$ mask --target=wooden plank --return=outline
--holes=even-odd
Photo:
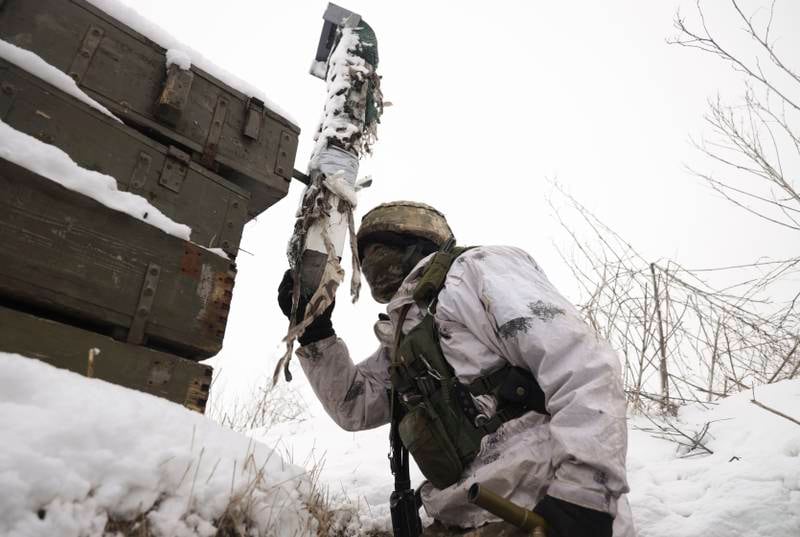
[[[0,38],[34,52],[56,68],[73,75],[81,88],[139,130],[163,143],[177,145],[198,161],[202,158],[210,130],[214,127],[214,111],[220,97],[228,101],[228,110],[221,128],[213,166],[219,174],[239,184],[253,194],[249,209],[251,216],[256,216],[287,194],[293,166],[276,165],[281,152],[289,149],[291,155],[282,159],[294,161],[299,128],[270,109],[263,109],[262,127],[256,139],[246,135],[252,114],[248,105],[252,96],[246,95],[192,65],[191,89],[181,99],[180,111],[174,110],[165,117],[157,117],[158,103],[167,84],[165,49],[83,0],[6,0],[0,15]],[[293,138],[296,143],[280,146],[283,131]]]
[[[192,241],[208,247],[221,247],[234,257],[237,253],[243,227],[247,220],[248,192],[189,160],[188,154],[183,162],[178,156],[183,152],[165,147],[5,61],[0,58],[0,85],[14,98],[0,118],[14,128],[64,150],[80,166],[113,176],[121,187],[147,198],[154,206],[173,219],[192,227]],[[181,169],[180,181],[176,183],[165,180],[176,169]],[[221,243],[224,234],[227,245]]]
[[[72,326],[0,306],[0,352],[14,353],[41,360],[54,366],[164,398],[200,412],[204,411],[210,388],[212,368],[169,354],[117,341],[109,337]],[[89,351],[98,348],[99,354],[94,355],[90,365]]]
[[[153,263],[159,266],[160,274],[152,306],[148,311],[144,331],[145,345],[193,359],[201,359],[219,352],[224,334],[235,275],[235,265],[228,260],[122,213],[109,209],[95,201],[0,158],[0,245],[0,298],[38,308],[48,316],[62,315],[74,322],[124,339],[133,324],[148,266]]]

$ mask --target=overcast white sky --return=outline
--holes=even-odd
[[[380,202],[396,199],[425,200],[445,212],[459,240],[466,244],[513,243],[531,252],[565,294],[577,300],[570,274],[557,255],[553,243],[563,241],[544,198],[551,190],[547,178],[554,178],[650,259],[673,258],[690,267],[749,262],[762,255],[778,257],[797,251],[790,235],[733,209],[683,168],[686,164],[704,164],[689,140],[704,135],[703,115],[709,98],[719,93],[734,100],[742,91],[740,75],[716,59],[664,42],[675,33],[671,21],[679,6],[690,20],[695,20],[694,2],[672,1],[448,2],[343,0],[339,3],[363,16],[378,33],[384,97],[395,105],[385,112],[373,158],[362,164],[362,171],[373,176],[375,185],[361,196],[359,215]],[[323,82],[306,74],[318,41],[325,1],[185,0],[123,0],[217,64],[264,89],[269,97],[296,118],[303,130],[296,166],[304,170],[324,95]],[[228,380],[238,385],[271,371],[276,346],[287,326],[275,303],[275,289],[287,265],[284,252],[302,185],[295,182],[288,197],[248,226],[242,246],[254,255],[241,254],[233,307],[224,349],[214,365],[225,370],[219,388]],[[334,325],[356,355],[364,356],[376,346],[370,325],[380,309],[367,295],[353,308],[341,290]],[[788,56],[797,65],[800,4],[794,0],[780,1],[775,32]],[[724,2],[705,2],[714,6],[709,18],[712,27],[727,28],[730,18],[720,9]],[[735,47],[742,43],[742,33],[727,33]],[[764,2],[755,0],[743,3],[751,10]]]

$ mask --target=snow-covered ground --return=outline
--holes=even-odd
[[[72,537],[102,535],[110,518],[127,520],[145,512],[151,534],[173,537],[216,534],[212,523],[228,515],[228,520],[237,521],[244,512],[261,535],[313,535],[314,519],[304,505],[312,495],[312,483],[305,469],[285,463],[269,447],[222,428],[200,415],[168,401],[61,370],[32,359],[0,353],[0,535],[7,537]]]
[[[235,518],[245,513],[262,535],[313,535],[318,522],[306,506],[313,503],[317,478],[335,504],[360,507],[361,519],[348,521],[349,535],[365,534],[366,528],[388,527],[388,498],[392,483],[386,459],[387,429],[350,433],[339,430],[311,399],[303,419],[254,432],[261,442],[223,428],[208,419],[169,402],[55,368],[17,355],[0,355],[0,535],[14,537],[102,535],[109,519],[124,520],[144,512],[153,536],[214,535],[213,523],[228,513]],[[705,447],[688,452],[674,442],[654,437],[657,426],[644,417],[632,418],[629,455],[630,498],[641,537],[733,537],[746,536],[795,537],[800,534],[800,425],[751,403],[753,393],[741,393],[706,409],[698,406],[683,408],[675,426],[690,437],[709,426],[701,442]],[[755,397],[762,404],[799,419],[800,379],[757,388]]]
[[[672,442],[654,438],[653,433],[642,431],[657,429],[651,421],[639,416],[632,420],[629,441],[628,471],[631,490],[630,498],[639,533],[643,537],[681,536],[724,537],[744,536],[797,537],[800,533],[800,425],[751,403],[754,393],[744,392],[726,399],[707,409],[698,404],[682,408],[674,425],[682,432],[693,438],[700,436],[708,423],[708,429],[701,443],[713,454],[699,447],[690,452]],[[800,379],[755,388],[755,400],[800,421]],[[685,444],[694,443],[668,427],[667,434]]]
[[[672,423],[683,433],[694,438],[708,424],[708,429],[701,442],[712,454],[699,447],[691,451],[666,438],[692,443],[662,421],[654,423],[642,415],[630,419],[628,467],[631,492],[629,496],[638,534],[642,537],[742,537],[746,536],[797,537],[800,533],[800,426],[751,403],[753,393],[742,393],[715,404],[685,406]],[[388,498],[393,483],[388,466],[388,427],[353,434],[340,430],[324,412],[307,386],[299,386],[299,390],[308,407],[305,421],[280,424],[256,436],[271,444],[276,443],[296,461],[323,461],[322,480],[334,494],[347,495],[365,505],[365,512],[377,522],[388,523]],[[800,420],[800,383],[799,379],[756,388],[756,401]],[[421,475],[415,470],[411,480],[421,481]],[[666,432],[659,431],[658,426],[666,427]]]

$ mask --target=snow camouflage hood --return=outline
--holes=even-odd
[[[439,491],[428,482],[421,486],[421,495],[427,514],[448,525],[475,527],[496,519],[489,513],[467,502],[467,489],[476,480],[519,505],[531,508],[546,494],[576,504],[615,515],[614,536],[632,537],[634,533],[629,506],[625,494],[628,490],[625,467],[627,427],[619,361],[614,351],[583,322],[575,308],[555,290],[534,260],[526,252],[509,246],[477,247],[461,255],[449,271],[434,314],[443,352],[461,382],[467,383],[507,363],[531,370],[544,392],[551,417],[531,412],[507,423],[483,439],[480,452],[458,483]],[[401,307],[412,304],[402,329],[405,334],[424,317],[411,296],[426,260],[422,261],[408,276],[386,308],[390,318],[374,325],[380,347],[369,357],[355,366],[343,341],[332,337],[300,349],[297,354],[313,388],[331,417],[346,430],[361,430],[389,423],[389,350]],[[475,401],[488,416],[494,413],[495,401],[486,395]]]

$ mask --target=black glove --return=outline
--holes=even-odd
[[[332,312],[335,305],[335,299],[334,302],[315,319],[306,329],[302,335],[298,338],[298,342],[303,346],[335,335],[331,319]],[[282,311],[287,318],[291,318],[292,298],[292,294],[294,283],[291,269],[286,271],[280,284],[278,290],[278,303]],[[298,306],[297,319],[303,318],[308,300],[308,297],[301,296]]]
[[[533,510],[545,519],[549,526],[547,533],[548,537],[612,537],[613,517],[609,514],[580,506],[546,495]]]

